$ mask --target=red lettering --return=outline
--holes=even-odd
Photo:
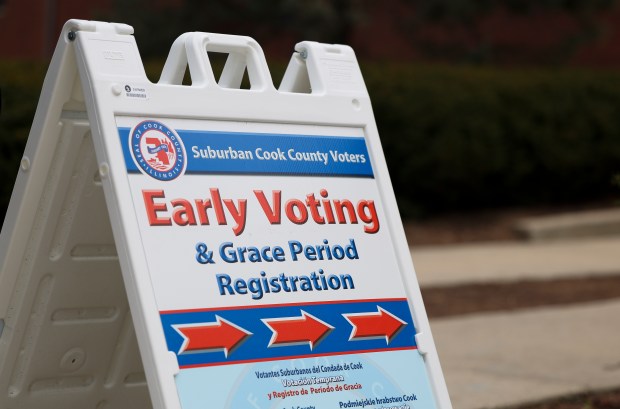
[[[364,226],[364,232],[371,234],[373,234],[380,230],[380,226],[379,221],[375,205],[373,200],[363,200],[358,203],[358,210],[359,218],[365,223],[370,225]]]
[[[247,199],[242,199],[238,200],[239,207],[237,208],[234,203],[233,199],[226,199],[223,201],[237,225],[233,227],[233,231],[236,236],[240,235],[244,231],[245,227],[247,211]]]
[[[172,218],[177,225],[182,226],[192,225],[196,225],[196,219],[194,214],[194,210],[190,202],[184,199],[173,199],[170,203],[174,208]]]
[[[320,195],[327,200],[322,200],[324,211],[325,209],[325,214],[327,221],[327,223],[331,224],[335,224],[335,220],[333,212],[330,201],[330,200],[326,198],[328,197],[328,193],[326,189],[321,189],[320,191]]]
[[[314,192],[310,194],[306,195],[306,203],[308,206],[310,210],[310,212],[314,221],[319,224],[323,224],[325,223],[325,219],[319,214],[319,207],[321,206],[320,202],[315,199]]]
[[[217,221],[219,225],[226,225],[226,219],[223,208],[222,204],[222,200],[218,188],[211,188],[210,191],[212,197],[212,201],[213,207],[215,211]]]
[[[169,226],[173,225],[184,226],[210,225],[209,209],[213,209],[218,225],[227,225],[229,215],[233,220],[232,230],[237,237],[245,231],[247,220],[248,199],[223,199],[218,188],[210,188],[211,199],[193,199],[177,198],[167,201],[165,191],[161,189],[153,190],[142,190],[143,199],[149,224],[153,226]],[[352,201],[347,199],[333,200],[328,197],[327,189],[320,189],[321,198],[317,198],[314,193],[308,193],[303,199],[292,198],[287,200],[284,205],[285,217],[292,223],[299,225],[305,224],[311,219],[317,224],[353,224],[364,223],[363,231],[372,235],[380,230],[380,223],[374,200],[359,200],[355,206]],[[263,190],[253,190],[257,200],[269,223],[273,225],[279,225],[282,221],[282,191],[273,189],[270,201],[266,196]]]
[[[281,190],[276,190],[272,191],[272,198],[273,206],[270,206],[268,201],[265,196],[262,190],[254,190],[254,193],[258,200],[268,220],[272,224],[281,224]]]
[[[306,208],[305,203],[298,199],[289,199],[285,205],[285,209],[286,215],[290,221],[296,224],[305,224],[308,219],[308,212]],[[296,214],[295,209],[296,208],[299,215]]]
[[[155,203],[155,199],[161,199],[165,198],[165,194],[163,190],[143,190],[142,193],[148,219],[151,226],[168,226],[172,225],[171,219],[168,217],[158,217],[157,213],[167,211],[167,207],[165,203]]]
[[[209,225],[209,219],[207,213],[207,209],[212,207],[211,200],[209,199],[202,200],[200,199],[196,199],[195,202],[198,215],[200,222],[201,225]]]
[[[337,217],[340,224],[346,224],[347,222],[343,209],[347,208],[346,209],[349,215],[350,223],[353,224],[357,224],[357,219],[354,206],[350,201],[345,199],[341,201],[339,200],[334,200],[333,202]]]

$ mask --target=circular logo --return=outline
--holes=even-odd
[[[158,121],[151,120],[147,120],[138,124],[131,132],[129,142],[131,153],[136,164],[141,170],[145,174],[161,181],[169,181],[175,179],[184,173],[186,166],[186,155],[184,146],[181,139],[174,131]]]

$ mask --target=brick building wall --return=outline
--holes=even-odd
[[[110,9],[111,0],[0,0],[2,4],[0,8],[0,58],[33,59],[49,59],[57,42],[58,36],[64,23],[70,18],[87,19],[92,19],[100,13]]]
[[[579,23],[574,17],[560,13],[545,13],[517,15],[498,10],[475,21],[473,26],[454,25],[415,21],[415,13],[407,0],[369,1],[361,19],[350,30],[346,42],[352,46],[361,59],[462,61],[468,58],[503,64],[527,64],[564,62],[579,65],[620,68],[620,6],[596,16],[597,34],[591,38],[579,39]],[[64,22],[70,18],[95,19],[110,12],[113,0],[0,0],[0,60],[8,58],[46,60],[50,58]],[[287,59],[296,41],[312,39],[280,34],[271,38],[258,38],[270,58]],[[157,0],[155,4],[182,4],[183,0]],[[231,33],[246,34],[246,22],[241,22],[239,31],[231,28]],[[145,33],[135,33],[139,44]],[[560,54],[551,56],[550,50]]]

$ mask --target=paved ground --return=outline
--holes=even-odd
[[[432,319],[431,324],[454,409],[474,409],[508,407],[571,394],[620,386],[620,300],[616,300],[538,308],[513,312],[496,312]],[[439,286],[470,283],[515,281],[521,279],[541,279],[586,276],[593,274],[620,274],[620,236],[601,238],[587,238],[576,240],[487,243],[414,248],[412,255],[421,286]]]
[[[504,407],[582,392],[620,386],[620,301],[607,302],[575,306],[537,309],[525,312],[511,313],[480,314],[456,318],[432,320],[431,324],[454,409],[466,409]]]

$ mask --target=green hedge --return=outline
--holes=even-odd
[[[475,209],[504,206],[576,202],[605,198],[615,193],[611,182],[614,174],[620,173],[620,73],[598,71],[546,69],[517,70],[473,68],[419,67],[408,65],[366,65],[363,70],[372,101],[390,172],[401,210],[406,215],[416,215],[461,209]]]
[[[371,63],[362,67],[371,98],[390,172],[401,210],[405,216],[417,216],[449,211],[503,206],[575,202],[604,198],[617,192],[611,181],[620,171],[620,74],[608,71],[537,69],[513,69],[429,66]],[[40,91],[45,69],[40,65],[0,62],[0,84],[3,100],[0,124],[1,171],[4,177],[0,193],[0,212],[6,208]],[[162,64],[149,64],[148,72],[157,72]]]
[[[0,118],[0,174],[2,178],[0,184],[0,216],[4,221],[4,214],[8,205],[20,162],[33,118],[40,93],[46,68],[41,64],[24,63],[0,61],[0,85],[2,96]]]

